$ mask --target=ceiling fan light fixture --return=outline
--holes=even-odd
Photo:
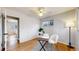
[[[37,9],[37,12],[38,16],[43,16],[45,12],[45,8],[41,7]]]
[[[40,13],[37,15],[42,16],[43,16],[43,13]]]

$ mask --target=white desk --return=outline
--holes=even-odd
[[[50,35],[42,35],[44,36],[39,36],[36,38],[40,44],[41,46],[40,52],[43,48],[44,51],[46,51],[45,46],[47,42],[48,44],[49,36]],[[42,42],[41,43],[41,41],[42,41]]]

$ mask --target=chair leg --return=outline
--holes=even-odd
[[[59,51],[58,46],[58,44],[53,44],[54,50],[55,51]]]
[[[55,44],[52,44],[53,48],[53,51],[56,51],[56,47]]]
[[[51,51],[53,51],[53,44],[51,44]]]
[[[51,51],[55,51],[54,50],[53,44],[49,44],[51,45]]]

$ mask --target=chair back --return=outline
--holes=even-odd
[[[55,34],[51,35],[51,37],[49,39],[49,43],[54,44],[58,42],[58,40],[59,36],[56,34]]]

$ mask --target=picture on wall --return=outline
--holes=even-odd
[[[53,26],[53,20],[47,20],[42,22],[42,26]]]

